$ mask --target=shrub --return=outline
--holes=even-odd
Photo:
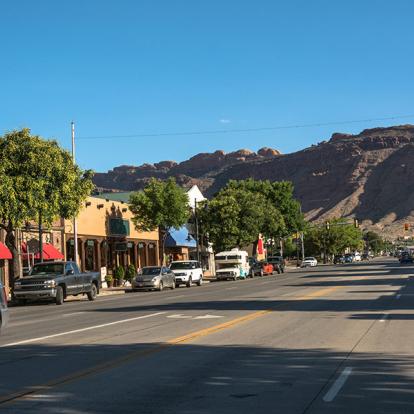
[[[125,277],[125,270],[123,266],[117,266],[119,267],[115,268],[114,274],[114,278],[118,280],[123,280]]]
[[[134,265],[132,264],[130,264],[127,268],[125,274],[125,279],[131,282],[134,277],[135,277],[136,273],[136,269]]]

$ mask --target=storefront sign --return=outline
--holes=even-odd
[[[125,242],[116,242],[114,245],[114,250],[118,252],[123,252],[127,251],[127,243]]]
[[[105,267],[101,267],[100,271],[101,277],[101,281],[104,282],[105,280],[106,275],[107,277],[107,268]]]
[[[130,234],[130,225],[129,220],[125,220],[120,218],[109,218],[109,232],[110,236],[117,236],[121,237],[124,236],[129,236]]]

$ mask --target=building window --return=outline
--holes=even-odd
[[[147,266],[146,246],[146,244],[142,242],[139,242],[138,244],[138,248],[139,266],[140,268]]]
[[[148,261],[150,266],[154,266],[157,265],[157,256],[156,247],[155,243],[149,243],[148,246]]]
[[[95,240],[87,240],[85,243],[85,268],[87,271],[91,271],[95,270]]]

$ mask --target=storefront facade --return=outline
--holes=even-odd
[[[132,220],[132,215],[126,203],[93,197],[88,197],[77,219],[78,247],[78,262],[82,271],[98,271],[105,266],[109,274],[118,266],[126,267],[131,264],[137,268],[153,265],[159,265],[159,240],[158,231],[148,232],[140,232],[136,230]],[[73,222],[64,219],[65,237],[65,255],[68,260],[74,260],[74,247]]]

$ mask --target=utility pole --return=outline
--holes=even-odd
[[[303,230],[300,234],[301,238],[301,248],[302,260],[303,262],[305,258],[304,243],[304,233]]]
[[[39,248],[40,262],[42,263],[44,258],[43,257],[43,240],[42,221],[42,215],[40,210],[39,212],[38,226],[39,238]]]
[[[196,239],[196,247],[197,257],[197,261],[200,261],[200,257],[199,240],[199,230],[197,212],[197,200],[195,197],[194,202],[194,215],[195,221]]]
[[[296,235],[296,266],[299,267],[300,267],[299,260],[299,233],[297,230]]]
[[[73,226],[74,246],[74,260],[77,265],[78,263],[78,247],[77,226],[77,222],[76,215],[73,220]],[[75,149],[75,126],[73,120],[71,123],[71,128],[72,148],[72,158],[74,166],[76,164]]]

